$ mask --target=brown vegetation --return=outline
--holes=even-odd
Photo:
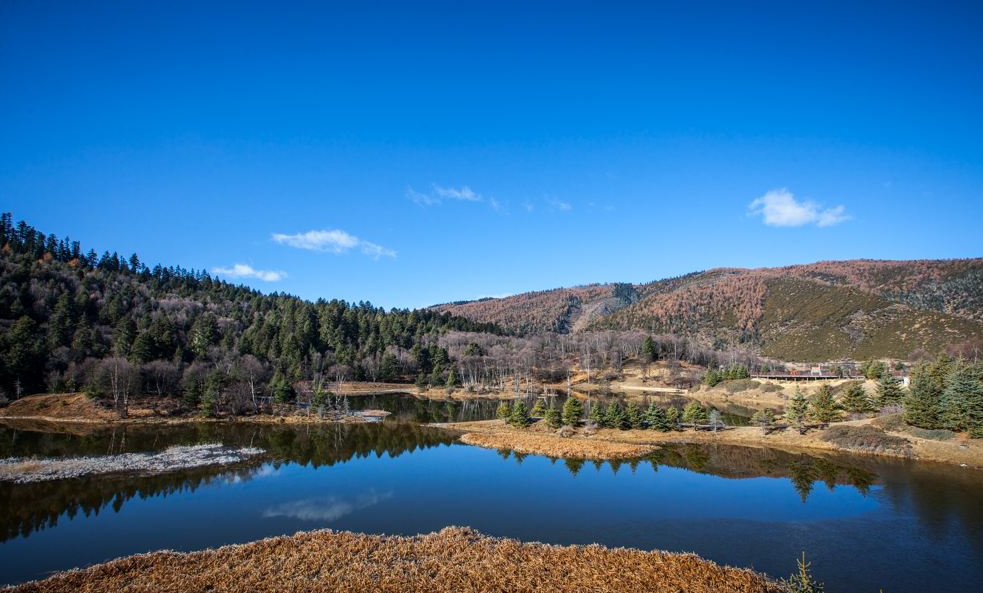
[[[159,552],[120,559],[86,569],[61,573],[41,582],[29,583],[11,590],[18,593],[138,592],[247,591],[404,592],[408,591],[463,592],[557,591],[698,593],[778,591],[777,586],[758,573],[747,570],[720,566],[695,555],[606,548],[596,545],[563,547],[487,537],[467,528],[450,527],[436,533],[411,537],[383,536],[317,531],[193,553]]]
[[[459,438],[464,443],[482,447],[515,451],[520,453],[537,454],[545,453],[553,457],[600,460],[611,459],[624,459],[642,456],[656,448],[652,445],[647,445],[600,440],[592,440],[581,438],[569,438],[550,433],[542,433],[513,430],[490,433],[466,433]]]

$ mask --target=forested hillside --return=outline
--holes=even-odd
[[[476,321],[495,323],[513,331],[552,326],[575,330],[631,329],[690,337],[719,348],[740,345],[756,348],[767,356],[788,360],[883,357],[906,358],[918,349],[934,353],[954,348],[977,346],[983,342],[983,259],[959,260],[879,261],[863,260],[760,269],[716,269],[640,285],[596,285],[585,288],[561,289],[478,302],[436,306],[435,310],[466,316]],[[568,322],[572,311],[576,314],[575,323]],[[617,298],[628,293],[632,298]]]
[[[213,278],[207,273],[178,267],[147,266],[135,255],[121,258],[117,253],[85,251],[78,242],[43,233],[22,222],[15,225],[9,213],[0,219],[0,399],[43,391],[88,391],[96,395],[124,389],[129,393],[183,394],[191,406],[210,393],[248,390],[289,399],[292,383],[318,374],[336,379],[390,380],[422,374],[444,374],[448,353],[436,343],[438,335],[451,330],[499,333],[495,326],[431,311],[383,310],[366,303],[352,304],[337,300],[310,302],[284,294],[267,295]]]

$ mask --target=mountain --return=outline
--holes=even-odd
[[[499,299],[439,305],[432,309],[500,326],[509,331],[524,333],[548,330],[563,332],[602,329],[639,329],[651,332],[690,336],[715,345],[748,345],[760,350],[762,355],[787,360],[822,360],[876,357],[906,358],[919,348],[933,353],[962,344],[983,342],[983,259],[893,261],[855,260],[759,269],[721,268],[638,285],[619,284],[586,286],[520,294]]]
[[[292,397],[292,384],[322,375],[350,379],[390,380],[422,373],[442,379],[447,366],[448,354],[435,343],[438,336],[451,330],[501,333],[496,327],[433,311],[383,310],[366,303],[355,304],[337,300],[309,302],[287,294],[265,294],[211,277],[208,273],[175,267],[145,266],[136,254],[124,259],[115,253],[84,252],[80,243],[38,231],[23,221],[15,225],[10,214],[0,216],[0,401],[40,391],[82,391],[95,395],[119,390],[121,368],[135,393],[180,394],[192,405],[214,393],[239,394],[247,387],[282,398]]]

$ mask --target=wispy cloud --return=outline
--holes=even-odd
[[[447,187],[432,183],[430,189],[425,192],[418,191],[411,186],[406,189],[406,197],[421,206],[435,206],[440,205],[447,201],[454,201],[478,203],[486,203],[493,209],[497,211],[502,210],[502,204],[493,197],[487,197],[475,191],[467,185],[456,187]]]
[[[549,207],[555,211],[564,212],[568,212],[572,210],[573,206],[568,202],[557,199],[548,199]]]
[[[371,491],[351,500],[332,496],[327,497],[303,499],[284,503],[267,508],[263,513],[264,518],[286,517],[307,521],[316,521],[331,522],[350,514],[355,511],[369,507],[392,498],[393,492],[378,493]]]
[[[827,227],[835,225],[850,219],[843,205],[828,208],[809,200],[798,200],[787,188],[773,189],[749,204],[749,212],[753,215],[760,215],[765,225],[777,227],[798,227],[810,224],[820,227]]]
[[[331,230],[312,230],[304,233],[292,234],[275,233],[271,236],[275,242],[300,249],[341,254],[356,248],[364,254],[377,259],[381,257],[396,257],[396,251],[359,238],[339,229]]]
[[[214,274],[236,279],[249,278],[253,278],[269,282],[277,282],[287,277],[287,273],[280,271],[258,270],[246,264],[237,263],[230,267],[217,267],[212,270]]]

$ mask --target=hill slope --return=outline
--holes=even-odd
[[[920,348],[934,352],[956,344],[983,342],[983,259],[955,260],[882,261],[864,260],[818,263],[777,268],[749,269],[720,268],[640,285],[601,285],[524,294],[506,298],[438,306],[434,309],[483,322],[496,323],[512,331],[603,329],[643,329],[651,332],[694,336],[713,344],[743,344],[758,347],[764,355],[790,360],[816,360],[878,356],[903,358]]]

